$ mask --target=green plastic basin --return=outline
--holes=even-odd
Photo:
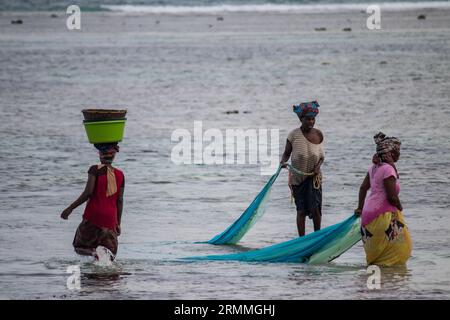
[[[88,137],[89,142],[93,144],[96,143],[101,143],[118,142],[122,141],[124,132],[125,124],[126,120],[114,120],[112,121],[104,121],[88,122],[84,122],[84,126]]]

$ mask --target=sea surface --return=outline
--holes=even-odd
[[[450,9],[447,3],[411,4],[381,9],[381,30],[369,30],[365,24],[369,15],[362,7],[344,8],[332,2],[322,3],[328,8],[275,10],[278,1],[271,2],[272,9],[256,10],[162,11],[148,10],[162,4],[175,8],[176,2],[102,1],[99,5],[120,6],[81,12],[81,30],[67,30],[64,3],[52,9],[37,1],[24,2],[2,1],[0,16],[0,178],[0,299],[450,299],[450,156]],[[380,130],[402,140],[401,158],[397,164],[401,181],[401,200],[414,245],[413,254],[405,268],[382,268],[381,289],[368,290],[364,251],[361,242],[330,264],[315,266],[292,263],[188,262],[181,257],[239,252],[296,238],[295,207],[290,201],[286,171],[281,174],[274,186],[265,214],[237,246],[214,246],[195,242],[207,240],[225,229],[250,203],[268,179],[257,164],[200,165],[196,164],[176,165],[171,159],[173,132],[178,129],[194,130],[194,121],[202,121],[203,129],[278,129],[280,155],[288,132],[300,125],[291,105],[316,98],[321,105],[316,125],[324,133],[326,158],[323,168],[323,227],[347,219],[357,205],[358,189],[370,165],[375,148],[372,137]],[[126,133],[115,163],[126,175],[125,201],[118,256],[113,267],[99,267],[75,254],[71,244],[85,205],[75,210],[67,222],[59,218],[60,213],[83,192],[89,167],[99,162],[96,150],[89,144],[82,124],[84,108],[127,108]],[[81,266],[81,291],[67,288],[68,266]],[[220,5],[220,1],[193,1],[188,6]],[[298,0],[277,5],[303,5]],[[249,5],[264,5],[268,2],[248,1]],[[312,231],[312,221],[307,221],[307,233]],[[20,18],[23,24],[11,24]]]

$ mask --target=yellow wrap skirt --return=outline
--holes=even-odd
[[[364,245],[364,249],[366,254],[366,260],[368,265],[390,266],[400,265],[404,265],[411,255],[412,245],[410,234],[401,211],[394,212],[386,212],[382,214],[365,226],[361,227],[362,240]]]

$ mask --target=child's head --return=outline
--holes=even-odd
[[[111,164],[113,161],[117,152],[119,152],[119,146],[115,143],[104,143],[102,144],[95,144],[94,146],[99,150],[99,154],[100,162],[103,164]]]

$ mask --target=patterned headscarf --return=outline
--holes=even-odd
[[[293,106],[293,110],[300,118],[305,116],[310,117],[314,117],[318,115],[319,111],[319,105],[317,101],[314,101],[310,102],[300,103],[299,105],[295,105]]]
[[[380,132],[374,136],[374,140],[376,144],[376,149],[377,155],[381,156],[381,155],[394,151],[399,151],[400,149],[401,143],[399,139],[395,137],[387,137],[384,133]]]
[[[101,153],[112,153],[119,152],[119,147],[117,142],[113,142],[115,143],[102,143],[94,144],[94,147]]]

